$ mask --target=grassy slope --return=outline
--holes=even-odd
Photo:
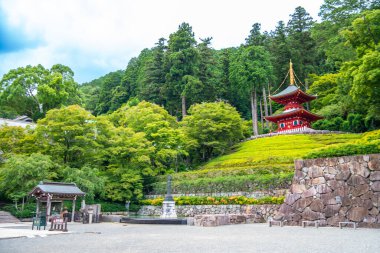
[[[231,153],[214,159],[198,169],[193,171],[174,174],[173,179],[178,181],[191,179],[217,177],[230,176],[240,176],[254,174],[259,170],[266,170],[271,173],[286,172],[293,172],[293,167],[294,160],[302,157],[312,151],[335,144],[347,143],[361,138],[362,134],[318,134],[314,135],[285,135],[258,139],[240,143],[236,145]],[[158,181],[165,181],[167,177],[163,177]]]
[[[234,152],[228,155],[225,155],[212,160],[201,168],[204,169],[221,169],[231,167],[243,167],[259,165],[262,166],[269,166],[275,164],[283,165],[288,164],[293,164],[294,159],[300,158],[315,149],[325,147],[329,145],[349,142],[360,138],[361,134],[320,134],[316,135],[287,135],[256,139],[239,144]]]

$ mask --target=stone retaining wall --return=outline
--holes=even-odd
[[[319,220],[320,222],[330,226],[337,226],[340,221],[351,221],[359,223],[359,226],[374,227],[380,227],[380,154],[373,154],[371,155],[351,156],[335,158],[322,159],[300,160],[295,161],[295,174],[290,191],[285,199],[285,203],[281,206],[275,219],[280,219],[287,220],[289,225],[299,225],[302,220]]]
[[[261,217],[264,223],[269,217],[274,217],[279,209],[280,205],[270,204],[266,205],[190,205],[176,206],[177,216],[184,217],[193,217],[196,215],[208,215],[223,214],[246,215],[253,215]],[[162,213],[162,206],[142,206],[142,208],[138,211],[138,215],[147,216],[160,216]]]

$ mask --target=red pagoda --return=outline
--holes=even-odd
[[[323,118],[323,117],[312,113],[305,109],[302,104],[313,100],[317,98],[316,96],[310,95],[304,92],[299,88],[295,84],[294,72],[293,71],[292,64],[290,61],[290,68],[289,72],[290,78],[290,84],[287,88],[275,95],[268,97],[272,100],[277,103],[285,105],[284,111],[277,115],[272,115],[264,118],[267,120],[272,122],[277,123],[278,127],[277,132],[281,133],[296,132],[306,132],[311,130],[311,122],[313,122]]]

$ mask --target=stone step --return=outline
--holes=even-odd
[[[20,222],[20,220],[19,220],[8,212],[2,211],[0,211],[0,223],[13,223]]]

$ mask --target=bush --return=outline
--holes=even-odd
[[[355,155],[380,153],[380,129],[375,131],[368,132],[363,134],[361,139],[345,144],[339,144],[313,151],[303,157],[309,159],[318,158],[333,157]]]
[[[36,206],[36,204],[34,203],[25,203],[24,206],[24,210],[21,210],[21,206],[20,204],[18,210],[13,204],[3,205],[1,209],[10,213],[14,216],[18,218],[30,218],[35,216]]]
[[[285,198],[284,196],[278,197],[273,197],[269,196],[258,199],[245,197],[245,196],[218,197],[213,197],[191,196],[183,196],[179,197],[174,198],[176,205],[245,205],[249,204],[250,205],[257,204],[255,205],[268,204],[282,204]],[[164,199],[162,198],[158,198],[154,199],[149,199],[140,201],[140,205],[146,205],[161,206]]]
[[[268,174],[257,174],[238,176],[228,176],[209,178],[200,178],[191,180],[173,181],[172,185],[173,193],[205,193],[228,192],[245,191],[247,192],[257,190],[271,189],[288,188],[293,177],[294,172],[286,172],[288,173]],[[166,193],[166,182],[159,182],[152,185],[154,195],[155,194],[162,194]]]

